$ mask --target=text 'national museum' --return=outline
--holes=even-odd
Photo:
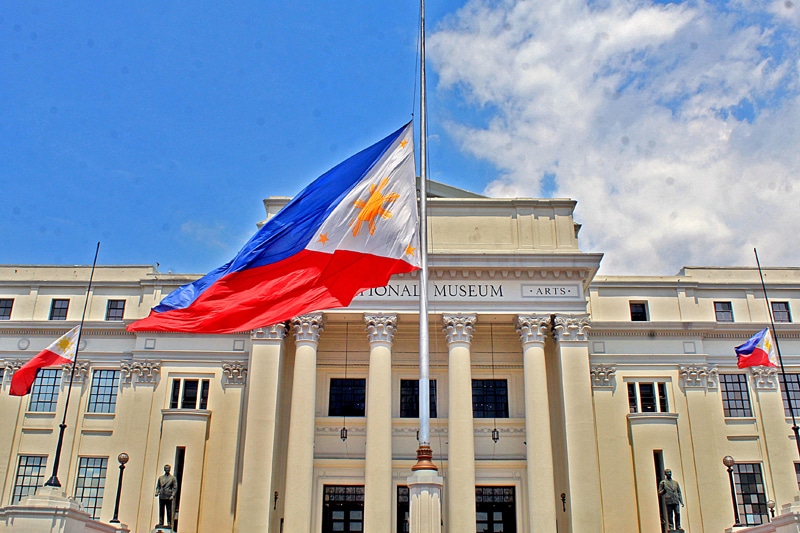
[[[766,268],[764,274],[786,371],[786,382],[773,367],[738,368],[734,348],[771,323],[757,268],[687,267],[674,276],[597,276],[602,254],[581,252],[572,199],[485,198],[434,183],[429,203],[430,431],[433,460],[442,478],[442,532],[662,532],[665,509],[658,487],[668,469],[682,491],[681,526],[689,532],[720,533],[734,524],[734,505],[743,526],[770,522],[769,499],[775,502],[776,517],[796,501],[800,465],[786,394],[800,400],[800,330],[793,315],[800,307],[800,268]],[[394,276],[387,286],[363,292],[347,308],[302,315],[285,323],[237,334],[209,335],[125,331],[126,324],[147,314],[166,294],[198,276],[159,272],[151,266],[101,266],[95,272],[70,400],[59,475],[65,492],[102,523],[113,518],[121,452],[128,453],[118,517],[135,533],[149,533],[160,519],[155,487],[167,464],[178,482],[173,513],[180,533],[365,531],[369,533],[408,531],[409,493],[407,480],[416,461],[419,404],[419,293],[417,273]],[[70,367],[41,369],[28,397],[8,396],[11,377],[22,364],[80,322],[90,267],[6,265],[0,268],[0,508],[22,504],[50,475],[59,424],[64,413]],[[288,201],[284,197],[264,200],[269,216]],[[731,475],[722,460],[732,456]]]

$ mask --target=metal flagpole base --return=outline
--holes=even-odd
[[[418,462],[412,469],[414,473],[406,479],[409,489],[409,533],[441,533],[442,529],[441,508],[441,492],[443,484],[443,478],[439,476],[436,466],[432,462],[432,453],[429,446],[420,446],[417,452]]]

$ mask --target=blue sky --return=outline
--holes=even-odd
[[[293,195],[322,172],[410,120],[416,104],[418,4],[414,1],[299,1],[287,2],[4,2],[0,9],[0,176],[2,186],[0,264],[88,264],[97,241],[101,241],[100,264],[160,264],[161,271],[203,273],[229,260],[265,216],[261,200],[270,195]],[[430,177],[454,186],[497,196],[565,196],[577,199],[583,250],[604,253],[603,273],[674,274],[681,265],[752,264],[752,247],[756,245],[765,264],[798,265],[799,236],[784,229],[800,227],[800,189],[793,184],[800,173],[798,75],[798,8],[791,2],[647,2],[631,0],[428,2]]]

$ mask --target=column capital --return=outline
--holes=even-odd
[[[447,343],[450,344],[458,342],[469,344],[471,341],[474,329],[474,324],[476,321],[476,314],[446,314],[442,316],[444,326],[443,330],[446,334]]]
[[[778,368],[775,367],[759,366],[750,367],[750,371],[757,389],[760,390],[772,390],[779,389],[778,382]]]
[[[366,324],[366,330],[368,334],[368,338],[371,345],[377,343],[384,343],[390,345],[392,344],[397,322],[397,315],[393,314],[368,314],[364,313],[363,317]]]
[[[528,315],[517,315],[517,332],[519,333],[521,342],[524,347],[532,343],[544,343],[551,330],[551,315],[547,314],[532,314]]]
[[[613,389],[615,381],[616,367],[615,365],[598,364],[590,366],[590,372],[592,379],[592,387],[595,389]]]
[[[687,365],[683,365],[679,367],[679,375],[683,382],[684,388],[701,389],[709,389],[716,388],[718,376],[718,368],[700,364],[691,364]]]
[[[257,328],[251,331],[251,339],[254,340],[281,341],[287,336],[287,323],[279,323],[273,325],[261,328]]]
[[[559,341],[562,342],[587,341],[588,329],[591,329],[591,322],[588,314],[571,314],[569,315],[556,315],[555,322],[555,327]]]
[[[311,313],[298,316],[291,320],[296,342],[306,342],[318,344],[320,335],[323,330],[323,317],[322,313]]]

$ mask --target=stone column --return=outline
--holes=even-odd
[[[550,329],[550,315],[529,315],[517,317],[517,326],[523,351],[526,436],[527,504],[529,511],[529,531],[556,531],[556,500],[554,480],[553,457],[550,418],[550,411],[544,346],[546,336]]]
[[[253,330],[251,337],[252,341],[252,348],[248,365],[247,388],[246,432],[242,444],[242,475],[237,502],[236,523],[236,530],[242,533],[263,530],[265,525],[270,523],[269,517],[272,506],[269,502],[274,489],[272,487],[274,448],[276,429],[280,369],[282,361],[283,341],[286,335],[286,328],[284,324],[277,324],[272,326]]]
[[[590,327],[589,315],[569,315],[556,317],[556,329],[559,346],[558,358],[562,391],[564,439],[566,451],[567,479],[567,507],[571,520],[571,531],[583,533],[600,533],[603,529],[598,452],[595,425],[587,334]]]
[[[369,371],[367,385],[365,470],[365,507],[364,521],[365,531],[391,531],[393,494],[392,487],[392,415],[391,348],[397,319],[396,315],[378,315],[364,315],[370,344]]]
[[[474,429],[473,420],[471,362],[470,346],[476,315],[443,315],[444,329],[448,345],[448,410],[448,457],[447,492],[448,508],[447,519],[448,525],[447,530],[453,532],[467,532],[474,531],[476,526]]]
[[[323,329],[322,313],[301,315],[291,321],[295,337],[296,346],[286,468],[286,479],[284,513],[284,533],[310,533],[312,511],[314,507],[313,494],[314,443],[315,437],[316,359],[319,337]]]

